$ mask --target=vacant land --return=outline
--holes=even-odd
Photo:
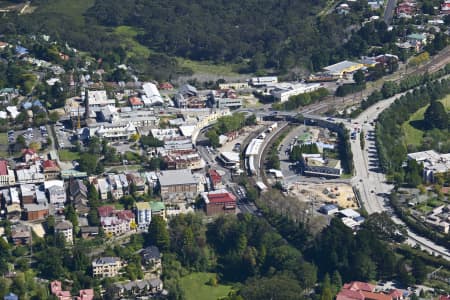
[[[62,161],[71,161],[76,160],[80,158],[80,156],[78,152],[73,152],[66,149],[62,149],[58,151],[59,159]]]
[[[181,287],[185,293],[186,299],[189,300],[204,300],[217,299],[221,297],[227,296],[231,290],[231,286],[223,285],[219,284],[216,286],[212,286],[208,284],[208,281],[216,275],[213,273],[193,273],[181,278],[180,283]]]
[[[402,124],[403,131],[405,135],[405,140],[407,145],[419,146],[422,144],[423,136],[424,131],[412,125],[415,121],[420,121],[424,119],[424,114],[429,105],[423,107],[418,110],[413,114],[411,116],[408,121]],[[447,111],[447,113],[450,109],[450,95],[439,101],[443,103],[443,104]]]

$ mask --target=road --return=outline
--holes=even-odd
[[[391,192],[393,185],[387,183],[384,175],[379,168],[377,150],[375,144],[375,137],[374,128],[370,123],[374,121],[383,110],[387,108],[397,99],[406,93],[401,93],[378,103],[370,107],[362,113],[351,123],[346,122],[346,126],[349,130],[353,130],[357,127],[361,128],[367,136],[364,149],[361,149],[359,133],[356,140],[352,140],[351,145],[355,167],[355,175],[351,182],[355,185],[360,192],[360,200],[366,210],[369,214],[391,210],[386,200],[386,196]],[[408,230],[407,229],[408,238],[406,243],[412,246],[419,245],[421,249],[425,250],[433,255],[440,255],[445,259],[450,260],[450,252],[445,248]],[[405,225],[401,220],[394,216],[392,218],[395,223]]]
[[[385,8],[384,15],[384,22],[388,25],[390,25],[392,21],[395,11],[396,4],[396,0],[388,0],[388,1]]]

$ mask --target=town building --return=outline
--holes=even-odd
[[[164,202],[158,201],[154,201],[150,202],[152,217],[156,216],[160,216],[164,219],[166,219],[166,214],[165,212],[166,210]]]
[[[23,205],[23,209],[25,216],[26,220],[31,221],[37,220],[41,220],[47,218],[49,214],[49,208],[47,204],[38,204],[32,203],[34,204],[25,204]]]
[[[223,188],[222,180],[222,176],[214,169],[210,169],[209,171],[208,169],[208,175],[212,189],[214,190],[218,189]]]
[[[59,167],[55,161],[51,160],[47,160],[42,163],[42,164],[45,180],[50,180],[59,178],[61,174],[61,171]]]
[[[64,291],[62,288],[62,284],[60,281],[56,280],[50,283],[50,290],[51,294],[57,298],[59,300],[71,300],[73,299],[71,294],[70,291]]]
[[[100,199],[103,200],[107,200],[108,198],[108,192],[110,192],[110,186],[108,182],[107,183],[106,178],[97,178],[97,185]]]
[[[143,84],[142,88],[144,92],[143,96],[142,94],[142,99],[144,103],[144,106],[147,107],[157,105],[162,105],[164,102],[160,94],[156,85],[150,82],[147,82]],[[172,88],[174,87],[169,84],[164,84],[166,85],[162,85],[163,89],[174,89]]]
[[[336,300],[399,300],[403,299],[403,294],[400,290],[392,289],[386,292],[380,292],[375,290],[375,286],[371,284],[363,282],[354,281],[346,284],[341,288],[340,292],[336,295]]]
[[[124,234],[128,232],[136,227],[135,220],[135,216],[132,211],[126,210],[116,210],[111,206],[100,206],[98,210],[100,218],[100,222],[104,233],[110,236],[116,236]]]
[[[231,193],[224,189],[219,189],[221,190],[206,192],[202,193],[202,197],[205,204],[205,209],[208,216],[220,214],[234,214],[236,210],[236,197]]]
[[[86,93],[86,106],[88,110],[97,111],[102,107],[109,105],[115,106],[115,100],[113,99],[108,99],[107,94],[105,90],[88,90]]]
[[[186,169],[181,169],[179,170],[173,170],[161,171],[157,174],[160,191],[161,196],[163,200],[168,201],[173,201],[189,199],[194,199],[198,194],[198,183],[190,170]]]
[[[205,167],[205,163],[202,157],[198,154],[196,150],[191,149],[189,150],[177,150],[171,151],[162,156],[162,158],[167,165],[167,169],[171,170],[180,169],[187,169],[196,170],[201,169]]]
[[[32,184],[24,184],[20,185],[20,191],[22,199],[22,204],[30,204],[35,203],[36,195],[36,189],[37,189],[36,185]]]
[[[20,170],[17,165],[16,168],[16,173],[17,181],[15,181],[19,184],[34,183],[42,183],[45,181],[45,177],[43,173],[41,173],[40,168],[40,166],[36,164],[33,164],[29,166],[20,166],[21,168]]]
[[[152,213],[151,206],[149,202],[137,202],[136,205],[136,215],[137,225],[140,230],[147,230],[149,226],[151,221]]]
[[[275,76],[268,76],[264,77],[255,77],[250,79],[250,84],[255,87],[261,87],[270,85],[278,83],[278,78]]]
[[[132,281],[125,283],[114,283],[111,289],[111,293],[115,299],[137,299],[152,298],[153,295],[157,295],[163,291],[163,282],[158,278],[144,280]]]
[[[233,90],[247,89],[249,88],[249,84],[246,82],[234,82],[230,83],[220,83],[219,85],[219,89],[223,90],[226,89],[235,89]]]
[[[66,243],[71,244],[73,244],[73,226],[71,222],[67,220],[63,220],[65,221],[58,222],[55,226],[54,229],[56,234],[61,234],[64,236]]]
[[[157,246],[150,246],[145,248],[140,252],[140,253],[143,265],[153,270],[161,270],[162,266],[161,261],[161,254]]]
[[[293,84],[289,83],[281,83],[276,85],[271,89],[270,93],[277,101],[284,102],[288,101],[290,97],[296,96],[301,94],[308,93],[318,90],[320,88],[320,84],[316,83],[307,84],[301,83],[297,83]]]
[[[69,183],[69,192],[70,200],[73,204],[78,214],[84,214],[89,212],[87,193],[88,193],[87,188],[84,184],[82,180],[73,178],[70,178]]]
[[[10,168],[7,161],[5,160],[0,160],[0,186],[5,186],[14,185],[15,183],[15,177],[14,173]]]
[[[338,212],[339,210],[337,206],[333,204],[328,204],[319,208],[319,211],[324,214],[327,215],[332,215]]]
[[[225,108],[236,109],[241,107],[242,105],[242,99],[237,97],[235,90],[231,89],[222,89],[220,90],[215,90],[211,91],[209,95],[208,94],[207,106],[213,108],[217,108],[221,109]]]
[[[144,104],[142,100],[139,97],[133,96],[129,98],[129,103],[131,107],[133,110],[137,110],[143,108]]]
[[[15,227],[14,225],[11,231],[11,238],[14,245],[27,245],[30,243],[31,239],[31,231],[30,227],[28,227],[20,225],[16,225]]]
[[[129,140],[133,135],[137,133],[136,126],[131,123],[133,122],[118,122],[116,123],[104,123],[97,127],[94,131],[96,135],[100,138],[105,139],[108,141],[120,141]]]
[[[113,277],[118,275],[120,270],[123,266],[123,264],[119,257],[100,257],[92,262],[93,275],[94,277],[105,278]]]
[[[348,75],[349,74],[354,72],[363,68],[365,66],[361,63],[353,62],[344,60],[346,61],[343,61],[323,68],[325,72],[335,78],[342,78]]]
[[[16,294],[9,292],[11,293],[6,294],[3,298],[5,300],[19,300],[19,298]]]
[[[408,154],[408,159],[412,159],[419,163],[423,163],[423,179],[427,182],[435,182],[436,176],[440,174],[446,174],[450,169],[450,153],[440,154],[433,150],[424,151],[418,152]]]
[[[66,201],[66,192],[64,188],[64,187],[59,186],[55,185],[47,189],[49,197],[50,204],[52,204],[56,209],[60,208],[64,208],[64,205]]]

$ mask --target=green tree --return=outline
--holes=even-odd
[[[67,205],[65,211],[65,215],[66,219],[70,221],[72,224],[74,228],[78,226],[78,218],[75,210],[73,206],[74,205]]]
[[[324,280],[322,286],[322,291],[320,296],[320,300],[332,300],[333,298],[332,287],[330,282],[330,278],[328,274],[325,274]]]
[[[167,225],[164,219],[160,216],[156,216],[154,217],[153,217],[148,231],[149,233],[149,237],[150,243],[156,246],[162,251],[166,251],[168,250],[170,245],[170,241],[169,234],[167,229]]]
[[[355,80],[356,85],[360,85],[364,83],[365,81],[365,76],[363,71],[361,70],[359,70],[355,72],[353,76],[354,82]]]
[[[216,131],[217,130],[211,129],[206,133],[206,137],[208,138],[210,143],[212,147],[216,148],[220,146],[219,140],[219,136]]]
[[[439,101],[432,101],[428,108],[426,110],[424,114],[424,119],[430,129],[437,128],[442,130],[447,129],[448,129],[448,115],[446,112],[445,108],[441,102]]]
[[[412,267],[413,267],[412,271],[412,275],[414,276],[416,283],[416,284],[420,284],[424,282],[427,276],[427,271],[425,263],[419,257],[415,257],[412,262]]]
[[[86,172],[90,175],[95,173],[97,166],[97,156],[93,154],[87,153],[83,153],[80,155],[80,159],[78,160],[79,164],[79,168],[81,172],[82,171]]]

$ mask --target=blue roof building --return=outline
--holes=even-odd
[[[13,293],[8,293],[8,294],[4,296],[4,300],[17,300],[19,299],[18,296]]]

